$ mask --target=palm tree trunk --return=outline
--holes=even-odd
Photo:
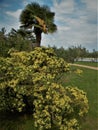
[[[36,47],[40,47],[41,45],[41,33],[40,33],[36,35]]]
[[[34,30],[36,37],[36,43],[35,47],[40,47],[41,45],[41,38],[42,30],[38,29],[40,28],[35,28]]]

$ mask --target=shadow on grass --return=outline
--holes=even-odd
[[[33,130],[31,129],[36,130],[35,128],[34,128],[32,115],[28,115],[24,114],[14,113],[0,112],[0,130]]]

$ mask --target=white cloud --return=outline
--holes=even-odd
[[[13,12],[14,11],[7,11],[6,14],[13,17],[17,19],[19,19],[19,17],[22,11],[22,9],[19,9]]]
[[[55,0],[53,1],[54,7],[54,11],[55,9],[56,14],[62,14],[60,13],[64,14],[68,14],[73,12],[74,8],[74,1],[72,0],[61,0],[60,4],[59,2],[58,4],[57,0]]]
[[[8,18],[8,23],[7,25],[4,21],[4,23],[0,23],[1,24],[0,27],[5,27],[8,34],[9,31],[10,33],[11,28],[13,28],[17,30],[17,28],[18,30],[20,25],[19,18],[19,17],[21,13],[22,9],[19,9],[15,11],[6,11],[5,14],[7,15],[6,18],[7,20]],[[10,15],[10,19],[9,17]]]
[[[85,0],[81,2],[85,2],[85,8],[79,10],[79,8],[75,13],[75,1],[71,0],[61,0],[60,4],[59,2],[58,4],[57,0],[54,0],[54,7],[52,7],[52,9],[56,14],[55,18],[58,29],[57,33],[51,35],[45,36],[44,37],[42,41],[43,46],[44,45],[46,44],[46,45],[50,44],[51,46],[54,45],[58,47],[60,47],[62,46],[66,48],[72,45],[81,45],[88,48],[89,49],[96,49],[97,39],[97,25],[94,23],[92,22],[97,21],[96,20],[94,15],[96,11],[96,4],[95,0],[94,1],[90,0]],[[93,17],[93,21],[92,20]]]
[[[5,15],[5,21],[3,22],[2,20],[0,23],[0,28],[5,27],[6,31],[6,33],[10,32],[12,28],[17,29],[15,30],[19,29],[20,24],[19,19],[20,14],[22,10],[20,9],[17,10],[13,12],[11,11],[6,11],[4,17]]]
[[[82,0],[82,3],[83,1],[86,5],[87,9],[92,11],[97,10],[97,0]]]
[[[70,27],[64,26],[66,27],[62,26],[58,26],[58,30],[61,31],[66,31],[70,30]]]
[[[20,24],[18,20],[14,20],[16,21],[13,21],[8,24],[4,23],[0,23],[0,29],[3,27],[5,27],[6,31],[6,33],[8,33],[12,30],[10,29],[13,28],[17,30],[18,29],[19,29]]]

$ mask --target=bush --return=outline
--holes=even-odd
[[[62,58],[58,58],[55,54],[53,49],[49,48],[42,47],[38,47],[33,50],[34,51],[28,52],[21,52],[10,50],[9,53],[10,57],[4,58],[1,57],[0,60],[0,102],[1,100],[0,106],[0,110],[5,110],[15,112],[15,111],[22,112],[29,112],[33,114],[35,125],[38,129],[55,129],[55,128],[63,130],[63,129],[68,130],[66,129],[74,130],[79,129],[79,122],[80,118],[84,116],[87,113],[88,109],[88,102],[85,94],[83,91],[76,88],[64,87],[57,83],[58,78],[64,73],[68,71],[69,71],[69,66]]]
[[[64,87],[58,84],[54,83],[48,83],[47,85],[43,86],[42,85],[39,89],[35,87],[34,92],[34,96],[35,100],[34,101],[35,111],[33,115],[35,120],[35,125],[39,130],[43,130],[45,127],[45,130],[47,129],[52,130],[56,129],[59,130],[78,130],[80,129],[79,120],[80,122],[82,117],[83,118],[88,111],[88,101],[86,97],[86,93],[79,89],[75,87],[74,88],[68,87],[64,88]]]

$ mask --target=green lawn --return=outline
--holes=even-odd
[[[98,67],[98,63],[96,62],[85,62],[81,61],[80,62],[76,62],[74,63],[84,65],[91,66]]]
[[[98,77],[98,71],[89,69],[81,68],[78,67],[78,68],[83,70],[83,72],[80,76],[78,75],[73,74],[75,73],[71,73],[66,75],[62,78],[62,82],[64,86],[71,85],[74,87],[75,86],[76,86],[81,89],[85,91],[87,94],[87,95],[89,102],[89,107],[90,107],[88,115],[86,119],[83,123],[82,126],[83,126],[82,130],[98,130],[98,80],[97,75]],[[72,67],[73,72],[76,68],[77,67]]]
[[[87,96],[89,101],[89,107],[90,107],[88,115],[85,119],[82,124],[82,129],[80,130],[98,130],[98,81],[97,77],[98,71],[89,69],[81,68],[80,69],[84,70],[83,71],[83,72],[80,76],[75,74],[76,73],[71,73],[77,68],[79,68],[80,67],[71,67],[72,71],[72,72],[69,73],[64,75],[61,80],[61,82],[64,86],[65,87],[69,85],[75,86],[80,87],[78,88],[85,90],[83,91],[87,92]],[[0,118],[0,130],[35,130],[33,126],[32,115],[31,116],[13,115],[7,114],[5,117],[4,115],[0,114],[1,115],[2,115]]]

